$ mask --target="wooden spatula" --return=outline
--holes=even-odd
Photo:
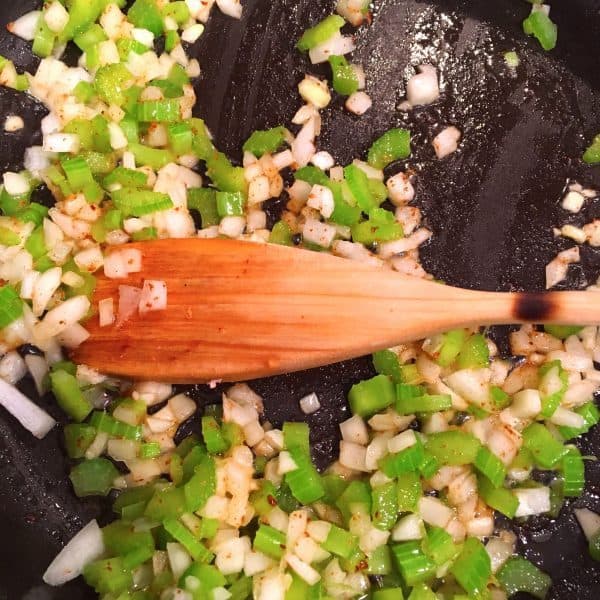
[[[113,298],[117,306],[120,285],[142,286],[144,279],[165,280],[169,300],[166,310],[135,315],[120,326],[99,327],[97,315],[85,324],[92,337],[73,352],[73,358],[106,373],[132,378],[180,382],[196,382],[245,380],[337,362],[456,327],[527,322],[600,324],[600,295],[583,292],[526,293],[497,293],[470,291],[400,275],[392,271],[320,253],[274,245],[224,240],[185,239],[156,241],[127,245],[141,249],[142,271],[125,279],[99,279],[92,305],[105,298]]]

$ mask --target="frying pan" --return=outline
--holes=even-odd
[[[360,120],[344,110],[338,99],[325,112],[319,147],[330,151],[341,165],[364,153],[373,139],[391,126],[407,125],[414,134],[414,154],[409,163],[418,171],[417,198],[435,238],[421,253],[426,270],[453,285],[488,290],[543,290],[544,265],[570,242],[552,237],[552,226],[569,222],[582,224],[599,215],[599,201],[591,201],[580,215],[566,215],[558,203],[567,178],[600,189],[600,169],[588,168],[579,159],[587,141],[600,130],[600,0],[553,1],[552,16],[559,28],[558,48],[545,54],[533,40],[525,38],[520,25],[530,7],[520,0],[379,0],[374,3],[373,26],[359,30],[353,61],[364,65],[374,108]],[[238,23],[214,11],[206,31],[191,51],[201,62],[203,73],[197,84],[198,115],[205,119],[221,148],[239,160],[241,144],[252,130],[288,123],[300,103],[294,88],[306,71],[326,76],[327,69],[312,66],[292,47],[303,30],[333,10],[333,0],[244,0],[244,18]],[[108,499],[76,499],[67,480],[69,465],[62,448],[59,428],[37,442],[3,411],[0,415],[0,599],[91,599],[95,595],[79,580],[54,590],[42,584],[41,575],[61,546],[93,516],[105,524],[111,517]],[[600,469],[595,462],[587,462],[588,485],[584,497],[568,504],[555,521],[543,516],[515,526],[520,550],[554,578],[551,598],[588,600],[600,596],[599,566],[589,558],[583,538],[570,509],[579,505],[600,511]],[[312,390],[318,393],[323,408],[309,417],[314,457],[322,468],[337,454],[338,422],[349,416],[344,396],[353,383],[374,373],[368,357],[334,366],[257,381],[252,386],[265,397],[267,418],[274,423],[304,418],[297,401]],[[15,113],[24,116],[27,128],[15,134],[0,133],[0,168],[20,169],[24,148],[39,141],[39,122],[46,112],[35,100],[0,87],[0,114]],[[438,104],[406,114],[397,110],[410,69],[423,61],[439,66],[444,92]],[[456,124],[465,134],[460,151],[445,161],[435,161],[428,139],[446,124]],[[573,268],[563,287],[581,288],[594,282],[600,271],[599,251],[584,246],[581,264]],[[35,69],[36,61],[25,42],[1,32],[0,53],[13,59],[18,68]],[[4,24],[40,4],[35,0],[6,0],[0,4],[0,22]],[[202,405],[217,402],[221,391],[198,386],[184,388]],[[600,450],[600,434],[597,430],[578,442],[584,455]],[[522,61],[515,75],[504,65],[503,52],[515,49]],[[58,420],[65,420],[49,396],[37,401]],[[496,328],[491,332],[505,354],[507,328]],[[286,200],[270,201],[269,218],[273,223]],[[23,380],[22,388],[34,398],[31,382]],[[350,328],[369,324],[349,323]]]

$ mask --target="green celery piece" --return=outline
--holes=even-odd
[[[590,538],[588,546],[589,552],[591,557],[596,561],[600,561],[600,532],[598,532]]]
[[[218,215],[222,218],[228,216],[244,216],[245,204],[246,204],[244,195],[240,192],[226,192],[218,191],[216,194],[216,202]]]
[[[152,520],[161,522],[169,518],[177,518],[186,511],[186,500],[184,492],[184,488],[176,487],[172,484],[160,489],[156,489],[145,510],[145,516]]]
[[[180,485],[183,480],[183,471],[182,458],[176,454],[172,456],[171,461],[169,467],[169,474],[172,482],[176,485]]]
[[[422,443],[418,440],[415,444],[395,454],[390,454],[379,460],[379,468],[390,478],[398,477],[406,473],[419,471],[425,457],[425,453]]]
[[[119,166],[105,177],[103,183],[104,187],[108,187],[115,184],[118,184],[124,187],[129,187],[136,188],[145,187],[147,184],[148,178],[147,174],[134,169],[130,169],[120,166]]]
[[[589,146],[585,151],[582,158],[585,163],[592,165],[599,164],[600,162],[600,133],[594,137],[592,142]]]
[[[180,103],[177,98],[167,98],[160,100],[150,100],[138,102],[137,109],[138,121],[147,123],[152,122],[175,123],[181,119],[181,112]]]
[[[228,590],[231,595],[229,600],[245,600],[252,595],[253,585],[253,578],[246,576],[241,576],[230,586],[229,586]]]
[[[481,446],[478,451],[474,463],[474,465],[477,470],[491,482],[494,487],[498,487],[502,485],[506,476],[506,468],[500,459],[485,446]]]
[[[230,447],[222,434],[221,429],[216,419],[211,416],[203,416],[201,420],[202,426],[202,433],[205,444],[209,453],[212,454],[220,454],[226,451]]]
[[[447,367],[454,363],[454,362],[460,353],[467,338],[467,332],[463,329],[454,329],[443,334],[442,339],[442,343],[437,360],[438,364],[443,367]]]
[[[72,483],[75,493],[78,497],[82,497],[96,495],[106,496],[113,486],[113,482],[119,475],[118,471],[111,461],[104,458],[95,458],[90,460],[86,460],[75,466],[71,471],[69,477]]]
[[[396,383],[401,383],[402,379],[400,364],[398,355],[394,352],[390,350],[381,350],[372,354],[372,359],[373,365],[378,374],[382,374],[388,376]]]
[[[146,503],[151,499],[155,492],[154,486],[150,484],[146,485],[127,489],[121,492],[113,504],[113,511],[119,515],[125,507],[141,503]]]
[[[330,473],[322,476],[321,479],[325,489],[325,494],[322,500],[324,503],[333,505],[348,486],[349,483],[344,479],[338,475]]]
[[[106,2],[99,0],[72,0],[69,4],[69,21],[63,30],[59,33],[58,38],[61,43],[67,42],[88,29],[98,18],[106,6]]]
[[[358,543],[358,539],[348,531],[332,524],[328,535],[324,542],[321,544],[324,549],[333,554],[342,558],[347,559],[350,557],[354,549]]]
[[[207,174],[214,184],[220,191],[231,192],[239,192],[246,195],[247,191],[247,183],[245,179],[243,167],[234,167],[224,153],[214,152],[206,159],[207,170]]]
[[[142,241],[146,241],[156,239],[158,239],[158,233],[155,227],[147,227],[137,232],[133,232],[131,235],[132,240],[135,242]]]
[[[83,395],[76,378],[72,375],[62,370],[56,370],[50,374],[51,389],[61,409],[77,422],[81,422],[88,416],[92,409],[92,405]]]
[[[50,30],[42,15],[38,19],[34,38],[32,46],[32,53],[41,58],[49,57],[52,53],[56,38],[55,33]]]
[[[399,571],[406,584],[411,587],[429,580],[435,576],[436,567],[434,562],[430,559],[421,551],[419,542],[411,542],[398,543],[392,546],[392,553]]]
[[[114,191],[111,195],[115,207],[122,211],[125,216],[131,215],[136,217],[140,217],[154,212],[166,210],[173,207],[173,203],[168,194],[145,190],[125,187]]]
[[[94,131],[90,124],[90,120],[78,119],[73,119],[66,124],[64,128],[64,132],[78,135],[80,143],[80,148],[83,150],[94,150],[94,140],[93,135]]]
[[[189,124],[182,122],[169,125],[168,130],[168,134],[169,142],[173,151],[178,155],[190,154],[192,152],[193,142],[193,133]]]
[[[497,386],[491,386],[490,391],[490,395],[493,405],[499,410],[505,408],[511,403],[510,396],[499,387]]]
[[[259,551],[276,560],[281,559],[284,553],[286,540],[286,534],[270,526],[263,524],[261,524],[256,533],[253,544],[254,549]]]
[[[194,512],[202,508],[206,503],[209,497],[214,494],[216,487],[216,476],[215,463],[213,459],[206,454],[200,463],[195,469],[194,473],[184,486],[184,494],[187,508],[189,512]]]
[[[65,446],[69,457],[74,459],[83,458],[86,451],[93,441],[96,435],[96,429],[90,425],[84,424],[75,424],[73,423],[65,425],[64,430]]]
[[[385,375],[378,375],[368,380],[364,380],[354,385],[350,390],[348,396],[348,400],[353,414],[357,414],[363,417],[369,417],[395,403],[395,388],[390,378]]]
[[[265,516],[277,505],[276,494],[276,489],[274,485],[271,481],[263,479],[259,484],[259,489],[252,492],[250,496],[250,501],[256,512],[261,517]]]
[[[307,51],[323,43],[339,32],[345,23],[344,19],[338,15],[330,15],[313,27],[305,31],[297,44],[298,51]]]
[[[398,508],[399,512],[416,512],[419,500],[423,494],[421,479],[418,473],[414,472],[407,472],[399,476],[396,483]]]
[[[398,514],[398,494],[395,480],[373,488],[371,493],[372,501],[371,513],[373,525],[378,528],[384,530],[389,530],[393,527],[397,520]]]
[[[410,155],[410,132],[404,129],[395,128],[387,131],[373,143],[368,152],[368,163],[375,168],[382,169],[394,161],[406,158]]]
[[[295,448],[293,447],[300,448],[303,453],[310,456],[310,431],[307,423],[299,422],[285,422],[282,429],[284,438],[284,445],[286,449]]]
[[[422,542],[422,550],[436,565],[440,566],[455,558],[460,551],[460,546],[454,543],[452,536],[443,529],[438,527],[428,527],[427,536]]]
[[[163,527],[172,537],[182,544],[195,561],[205,563],[210,563],[215,556],[198,540],[192,534],[177,518],[169,517],[163,521]]]
[[[105,432],[112,436],[138,441],[142,440],[142,430],[141,426],[134,426],[119,420],[102,411],[94,411],[90,419],[90,423],[99,431]]]
[[[339,94],[345,96],[349,96],[358,91],[359,83],[357,75],[352,66],[349,64],[344,56],[333,56],[329,56],[328,61],[332,69],[333,79],[333,89]]]
[[[532,452],[535,462],[544,469],[552,469],[568,452],[568,448],[556,440],[545,426],[539,423],[532,423],[523,432],[523,446]]]
[[[426,447],[429,452],[436,458],[440,465],[450,465],[454,466],[471,464],[475,462],[476,457],[481,445],[478,439],[473,435],[463,431],[455,430],[441,432],[432,434],[427,437]]]
[[[285,480],[291,491],[293,496],[300,502],[304,504],[309,504],[323,497],[325,490],[318,473],[311,460],[310,455],[306,453],[302,447],[294,446],[287,449],[298,468],[285,474]]]
[[[492,574],[490,558],[482,543],[476,538],[467,538],[463,546],[461,553],[450,568],[450,571],[454,576],[458,582],[469,595],[469,597],[479,597],[486,591],[488,582]]]
[[[96,73],[94,85],[98,96],[107,103],[122,106],[125,102],[125,98],[124,91],[128,84],[132,81],[133,77],[123,63],[101,66]]]
[[[15,290],[15,289],[8,285],[0,286],[0,329],[9,325],[22,316],[23,312],[23,302]]]
[[[438,596],[428,586],[422,583],[413,587],[411,592],[407,600],[438,600]],[[458,600],[458,596],[454,596],[452,600]]]
[[[496,576],[498,581],[509,597],[519,592],[525,592],[532,595],[540,600],[543,600],[547,595],[552,584],[552,580],[548,575],[537,568],[534,564],[522,557],[515,556],[508,559],[508,561],[501,567]]]
[[[367,175],[357,166],[353,164],[344,167],[344,176],[351,192],[357,204],[363,212],[367,213],[378,206],[370,190]]]
[[[44,227],[38,226],[32,233],[29,237],[25,243],[25,248],[32,256],[35,260],[46,254],[47,250],[45,243],[45,240],[43,228]]]
[[[293,494],[291,489],[286,480],[284,480],[276,490],[276,498],[277,504],[285,513],[290,513],[299,508],[300,504]]]
[[[482,499],[491,507],[509,518],[514,518],[519,504],[518,500],[511,490],[503,487],[495,487],[486,477],[480,476],[478,479],[478,490]]]
[[[258,130],[253,132],[243,145],[243,151],[251,153],[258,158],[262,157],[265,154],[271,154],[279,150],[284,143],[288,132],[286,128],[282,126],[278,126],[267,130]]]
[[[397,239],[401,239],[404,235],[402,225],[394,220],[392,213],[390,213],[391,219],[385,221],[378,218],[374,219],[370,217],[369,220],[353,225],[351,231],[353,241],[368,245],[378,242],[392,241]],[[386,212],[385,209],[374,209]]]
[[[197,210],[200,214],[202,227],[204,228],[219,225],[220,219],[217,208],[216,193],[215,189],[205,188],[193,188],[188,190],[188,208],[191,210]]]
[[[132,524],[117,520],[104,527],[102,530],[103,539],[106,550],[109,555],[125,555],[139,548],[150,549],[151,553],[155,547],[153,536],[150,531],[135,531]]]
[[[279,221],[274,224],[269,237],[269,243],[289,246],[293,246],[293,234],[291,229],[288,224],[284,221]]]
[[[523,30],[528,35],[533,35],[538,41],[544,50],[549,51],[556,47],[558,31],[557,27],[546,14],[538,10],[533,12],[523,21]]]
[[[203,590],[211,590],[217,587],[222,587],[226,585],[227,581],[224,575],[214,566],[196,562],[191,564],[181,576],[179,586],[182,587],[185,583],[187,577],[195,577],[201,584]]]
[[[583,417],[585,422],[581,428],[564,427],[564,426],[559,427],[559,431],[563,438],[569,440],[586,433],[595,425],[600,421],[600,413],[593,400],[575,409],[575,412]]]
[[[128,20],[136,27],[149,30],[156,36],[160,36],[164,31],[163,17],[157,4],[156,0],[136,0],[127,12]]]
[[[124,568],[122,557],[114,557],[93,562],[84,567],[83,575],[86,583],[95,589],[98,594],[116,594],[129,589],[133,583],[132,573]]]
[[[189,20],[190,16],[190,12],[188,7],[186,3],[182,0],[175,0],[177,1],[172,1],[164,6],[162,9],[162,13],[163,17],[171,17],[180,26],[184,24]]]
[[[194,475],[196,467],[198,467],[205,464],[205,460],[207,456],[206,450],[203,446],[195,443],[184,456],[182,452],[177,452],[183,459],[184,481],[188,481]]]
[[[544,331],[562,340],[568,338],[569,336],[578,334],[583,328],[583,326],[573,325],[559,325],[546,324],[544,327]]]
[[[336,506],[340,511],[347,523],[352,515],[358,512],[363,512],[369,515],[371,514],[372,501],[370,485],[363,481],[352,481],[340,496],[335,503]]]
[[[481,334],[474,334],[467,339],[463,345],[458,356],[458,369],[477,368],[486,368],[489,364],[489,350],[485,336]]]
[[[563,479],[563,492],[565,497],[578,497],[582,495],[585,485],[585,468],[583,459],[579,450],[575,447],[571,447],[568,454],[563,458],[561,468]]]
[[[396,403],[396,410],[401,414],[408,415],[416,413],[427,413],[443,411],[451,409],[452,405],[452,399],[450,395],[446,394],[437,394],[431,395],[427,394],[423,394],[419,396],[410,398],[397,398]]]
[[[389,575],[393,570],[391,553],[389,545],[381,545],[371,552],[368,558],[368,567],[366,572],[370,575],[376,575],[380,576]]]

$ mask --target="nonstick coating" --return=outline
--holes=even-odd
[[[600,1],[591,0],[554,1],[551,13],[559,28],[559,46],[551,53],[543,53],[534,41],[525,38],[520,25],[531,6],[519,0],[466,0],[444,1],[382,0],[375,2],[373,25],[359,31],[353,61],[364,65],[374,109],[360,120],[343,110],[338,99],[325,112],[320,148],[328,149],[341,164],[362,155],[374,137],[393,125],[407,125],[414,132],[414,154],[408,163],[418,171],[417,200],[435,236],[422,253],[424,265],[435,276],[455,285],[486,290],[543,289],[545,264],[570,242],[553,239],[551,227],[568,222],[581,224],[599,216],[599,202],[591,202],[580,215],[568,216],[559,206],[560,195],[569,177],[600,189],[600,169],[587,167],[579,160],[586,141],[600,130]],[[327,69],[312,67],[292,46],[305,28],[333,10],[333,0],[244,0],[244,18],[238,23],[214,11],[208,27],[193,50],[201,62],[203,74],[197,86],[199,109],[223,150],[238,158],[241,144],[253,129],[289,123],[300,102],[294,88],[306,71],[326,75]],[[0,412],[0,599],[81,599],[95,596],[80,580],[55,590],[42,585],[41,574],[62,545],[89,519],[97,516],[103,524],[111,517],[106,501],[75,499],[67,479],[69,465],[62,450],[59,428],[37,442],[4,412]],[[600,596],[599,568],[588,556],[583,538],[570,509],[574,505],[599,510],[600,467],[587,462],[588,486],[584,497],[563,510],[558,520],[539,518],[516,528],[522,550],[553,577],[552,599],[591,599]],[[268,420],[303,419],[297,401],[308,392],[317,391],[323,408],[309,418],[315,459],[323,466],[336,455],[338,436],[337,423],[348,416],[345,396],[351,384],[372,374],[371,362],[366,358],[334,366],[254,382],[255,389],[265,396]],[[27,129],[15,134],[0,133],[0,168],[21,168],[24,147],[39,141],[38,127],[45,110],[27,96],[0,87],[0,112],[24,115]],[[405,77],[422,60],[437,65],[442,73],[443,96],[439,104],[405,115],[396,109],[402,97]],[[445,161],[435,161],[429,139],[445,124],[456,124],[465,134],[460,151]],[[567,286],[580,288],[593,282],[600,272],[600,258],[596,250],[583,246],[581,264],[573,268]],[[13,58],[18,68],[36,68],[27,44],[3,32],[0,36],[0,54]],[[6,0],[0,3],[0,23],[4,23],[39,5],[35,0]],[[200,386],[188,388],[201,404],[217,401],[220,393]],[[514,76],[503,63],[503,52],[516,49],[522,62]],[[584,454],[592,454],[600,448],[598,431],[579,442]],[[62,415],[48,397],[39,402],[61,421]],[[268,213],[273,220],[285,201],[273,201]],[[493,331],[506,352],[506,329]],[[348,323],[348,327],[368,327],[368,323]],[[31,395],[30,381],[22,384]]]

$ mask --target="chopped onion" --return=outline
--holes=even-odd
[[[57,339],[64,347],[71,349],[76,348],[89,338],[90,334],[80,323],[74,323],[65,329],[57,335]]]
[[[584,533],[585,537],[589,540],[597,534],[600,530],[600,515],[586,508],[578,508],[573,511]]]
[[[36,386],[37,393],[41,396],[45,393],[46,389],[44,384],[46,376],[48,372],[48,364],[43,356],[31,354],[27,354],[24,359],[27,368]]]
[[[406,449],[416,444],[417,443],[417,439],[416,435],[413,430],[407,430],[388,440],[387,446],[389,453],[396,453]]]
[[[148,312],[166,310],[167,306],[167,287],[166,282],[159,280],[144,280],[138,306],[140,314],[144,314]]]
[[[0,378],[0,404],[10,413],[28,430],[36,437],[41,439],[55,426],[56,422],[54,419],[25,396],[16,388]]]
[[[125,322],[137,312],[142,291],[141,288],[131,286],[121,285],[119,288],[119,296],[116,327],[118,327]]]
[[[114,302],[113,298],[106,298],[98,301],[99,327],[105,327],[114,324],[116,318],[114,310]]]
[[[307,102],[313,105],[318,109],[322,109],[329,105],[331,98],[331,94],[329,90],[327,81],[321,80],[311,75],[306,75],[304,79],[298,84],[298,90],[302,98]]]
[[[439,527],[444,528],[454,516],[454,511],[438,498],[426,496],[420,499],[418,508],[420,516],[427,523]]]
[[[512,490],[519,501],[519,505],[515,514],[516,517],[523,517],[546,513],[550,511],[551,507],[550,498],[550,487],[538,487],[536,488],[523,488]]]
[[[309,57],[312,64],[317,64],[327,62],[330,56],[341,56],[349,53],[355,51],[355,44],[353,38],[348,36],[343,36],[338,32],[323,43],[309,50]]]
[[[58,335],[85,317],[89,310],[90,306],[90,300],[85,296],[75,296],[65,301],[48,312],[46,314],[43,320],[35,325],[33,334],[43,342]]]
[[[218,7],[223,13],[236,19],[240,19],[242,15],[242,5],[240,4],[240,0],[215,0]]]
[[[411,182],[409,174],[401,172],[389,178],[386,183],[389,193],[390,201],[396,206],[403,206],[413,200],[415,195],[415,190]]]
[[[431,65],[424,64],[418,67],[419,73],[410,78],[407,84],[407,98],[408,102],[411,106],[426,105],[436,101],[439,97],[440,93],[436,68]]]
[[[334,199],[332,191],[327,187],[316,184],[312,188],[308,198],[307,204],[308,206],[317,210],[327,219],[331,216],[335,208]]]
[[[314,140],[316,133],[316,125],[315,118],[309,118],[304,124],[302,128],[294,140],[291,145],[291,151],[294,157],[296,164],[300,167],[306,166],[310,161],[315,152]]]
[[[304,414],[312,414],[319,410],[321,406],[318,398],[317,394],[313,392],[302,398],[299,402],[300,407]]]
[[[4,188],[9,195],[20,195],[28,193],[30,189],[30,185],[25,176],[19,173],[11,172],[7,172],[3,174]]]
[[[334,166],[335,162],[333,158],[329,152],[324,151],[320,151],[315,154],[311,159],[311,163],[322,170],[327,171]]]
[[[37,25],[42,14],[41,11],[30,11],[13,22],[7,24],[7,30],[11,33],[27,41],[32,41],[35,36]]]
[[[244,217],[240,216],[226,216],[221,221],[218,228],[218,233],[234,239],[242,235],[245,229],[246,221]]]
[[[53,0],[45,9],[43,14],[45,22],[50,30],[55,33],[60,33],[66,26],[69,20],[69,14],[62,3],[57,0]]]
[[[580,254],[578,245],[556,254],[558,255],[546,265],[546,290],[551,288],[566,278],[568,270],[570,264],[580,262]]]
[[[59,553],[47,569],[43,576],[44,583],[54,586],[59,586],[81,575],[85,566],[97,559],[104,553],[104,545],[102,533],[95,518],[79,531]]]
[[[366,446],[369,442],[369,434],[364,420],[358,415],[354,415],[354,416],[344,421],[339,424],[340,429],[343,440]]]
[[[80,142],[78,134],[58,133],[52,133],[48,135],[45,135],[43,139],[43,150],[47,152],[64,153],[69,153],[74,154],[78,152],[80,147]]]
[[[342,440],[340,443],[339,457],[339,461],[342,466],[357,471],[368,472],[366,465],[366,447],[358,444]]]
[[[321,574],[294,554],[286,553],[284,558],[287,563],[298,576],[311,586],[316,584],[321,578]]]
[[[442,159],[456,151],[462,134],[455,126],[451,126],[444,129],[434,138],[432,143],[438,159]]]
[[[414,513],[406,516],[400,519],[392,531],[392,540],[397,541],[405,541],[418,540],[423,538],[425,533],[425,528],[422,520],[418,514]]]
[[[20,130],[24,128],[24,121],[20,116],[16,115],[8,115],[4,123],[4,130],[7,132],[12,133]]]
[[[335,238],[337,231],[335,227],[326,223],[323,223],[313,218],[307,218],[303,227],[303,236],[305,241],[311,242],[323,247],[328,248]]]

